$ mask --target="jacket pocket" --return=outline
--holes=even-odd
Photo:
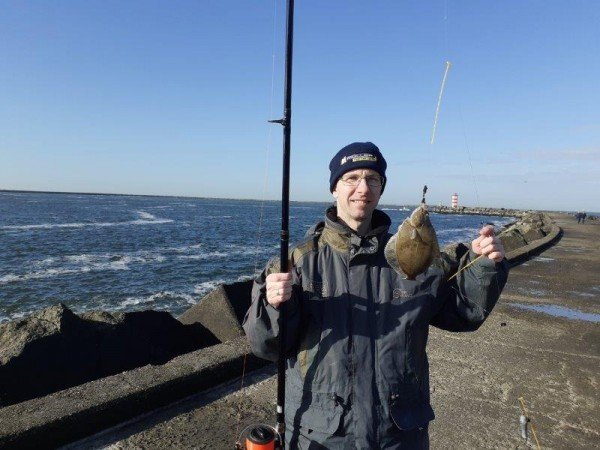
[[[329,435],[334,434],[340,426],[343,409],[335,394],[321,393],[304,391],[301,398],[291,398],[286,402],[289,406],[289,411],[286,411],[286,418],[288,422],[288,427],[293,428],[299,426],[306,429],[320,432]]]
[[[418,385],[408,384],[401,386],[392,393],[390,397],[390,412],[391,418],[395,425],[401,430],[411,430],[424,427],[435,418],[434,412],[431,406],[427,401],[423,401],[419,392]]]

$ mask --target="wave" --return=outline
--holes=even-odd
[[[127,269],[129,264],[134,263],[140,263],[145,264],[149,263],[162,262],[166,260],[165,256],[159,253],[151,251],[139,251],[141,252],[130,253],[121,255],[108,253],[100,254],[87,254],[66,256],[62,259],[68,263],[74,263],[91,264],[99,269],[118,269],[123,268]]]
[[[140,296],[128,297],[113,308],[116,310],[122,310],[129,309],[136,306],[162,302],[167,303],[164,308],[156,307],[160,305],[153,305],[153,309],[166,309],[171,307],[173,302],[180,303],[182,299],[187,303],[193,305],[197,304],[198,298],[188,293],[169,291],[160,291],[162,292],[155,293],[148,296]]]
[[[216,280],[207,281],[194,286],[194,293],[198,295],[202,296],[215,289],[218,285],[223,284],[228,282],[223,279],[218,279]]]
[[[260,273],[260,269],[255,275],[241,275],[234,279],[220,279],[212,280],[201,283],[194,286],[194,293],[202,296],[205,295],[216,288],[219,284],[230,284],[236,282],[240,282],[247,281],[253,279],[256,275]]]
[[[13,321],[21,319],[32,314],[39,309],[26,309],[28,310],[24,310],[10,314],[0,314],[0,324],[4,322]]]
[[[152,220],[157,220],[156,216],[154,216],[154,215],[144,211],[136,211],[138,215],[139,214],[141,218],[141,219],[154,221]]]
[[[32,271],[21,274],[8,274],[0,277],[0,284],[4,284],[69,275],[93,272],[124,270],[130,270],[129,266],[132,264],[140,264],[159,263],[165,261],[165,256],[159,253],[155,253],[151,251],[142,251],[134,253],[120,255],[108,253],[98,254],[91,254],[71,255],[54,258],[46,258],[40,261],[36,261],[32,264],[37,268],[46,266],[47,268]],[[47,267],[53,265],[58,267]]]
[[[163,248],[163,250],[169,252],[184,253],[188,252],[202,248],[204,244],[200,243],[196,244],[194,244],[185,246],[175,247],[167,247]]]
[[[179,259],[183,259],[200,260],[211,258],[218,258],[227,257],[231,255],[231,253],[216,251],[215,251],[203,254],[187,255],[179,255],[178,257]]]
[[[228,244],[224,247],[228,249],[233,253],[237,255],[242,255],[246,256],[271,254],[274,248],[279,248],[279,244],[275,246],[267,245],[261,247],[253,246],[246,246],[235,244]]]
[[[81,268],[77,269],[54,268],[40,271],[30,272],[22,275],[10,274],[0,277],[0,284],[6,284],[14,282],[19,282],[26,281],[34,279],[40,279],[63,275],[78,273],[83,273],[92,271],[93,270],[89,267],[86,266]]]
[[[85,222],[63,223],[47,223],[23,225],[7,225],[0,227],[3,230],[20,230],[22,231],[61,228],[73,228],[96,227],[107,227],[129,225],[152,225],[170,223],[175,221],[171,219],[158,218],[151,214],[142,211],[138,211],[141,217],[140,219],[122,222]]]
[[[200,216],[197,218],[202,219],[229,219],[235,217],[231,215],[209,215],[207,216]]]
[[[463,236],[468,233],[473,235],[473,239],[477,236],[478,232],[478,228],[466,227],[461,228],[454,228],[448,229],[436,230],[436,235],[441,236],[454,235]]]
[[[189,245],[174,247],[158,247],[151,249],[120,253],[109,252],[105,253],[87,253],[76,255],[69,255],[49,257],[30,263],[34,270],[23,273],[10,273],[0,277],[0,284],[23,282],[28,280],[48,278],[57,276],[91,272],[123,270],[130,270],[131,265],[162,263],[169,259],[205,260],[209,259],[226,258],[239,255],[252,255],[269,252],[270,249],[258,249],[232,245],[223,250],[217,250],[202,252],[204,244],[198,243]]]

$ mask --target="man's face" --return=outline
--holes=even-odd
[[[337,182],[333,195],[337,201],[337,213],[340,218],[350,226],[359,223],[370,220],[373,212],[377,206],[381,193],[381,186],[375,186],[369,185],[369,180],[372,185],[374,180],[381,180],[380,176],[376,171],[369,169],[357,169],[345,173]]]

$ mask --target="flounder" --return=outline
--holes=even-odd
[[[419,207],[414,210],[409,218],[405,219],[396,232],[386,245],[384,253],[387,260],[391,267],[399,273],[403,273],[410,280],[414,280],[416,276],[424,272],[433,263],[439,263],[440,259],[440,253],[439,246],[435,230],[431,223],[425,203],[422,203]]]

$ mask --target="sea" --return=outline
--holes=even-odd
[[[62,303],[77,313],[94,310],[120,312],[150,309],[167,311],[178,317],[219,284],[247,280],[258,274],[270,257],[278,255],[281,224],[281,203],[276,201],[86,194],[40,193],[1,191],[0,196],[0,322],[18,319],[56,303]],[[458,241],[467,242],[474,238],[482,225],[488,222],[500,227],[514,219],[490,216],[431,215],[441,245]],[[299,242],[312,225],[321,220],[328,203],[292,202],[290,206],[290,243]],[[382,205],[381,209],[392,218],[392,231],[410,214],[414,206],[402,205]]]

